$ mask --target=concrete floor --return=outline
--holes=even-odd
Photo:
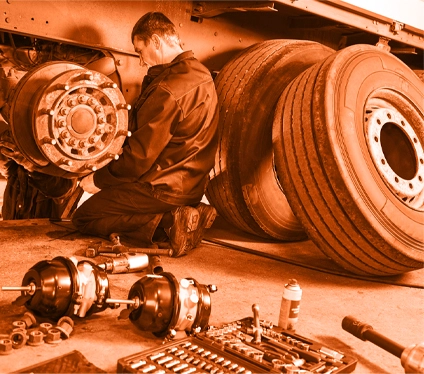
[[[399,359],[371,343],[360,340],[341,329],[341,321],[347,315],[351,315],[373,326],[376,330],[402,345],[406,346],[424,341],[424,289],[384,284],[334,275],[230,249],[204,241],[201,246],[185,257],[175,258],[162,257],[164,270],[173,274],[176,278],[191,277],[203,284],[216,284],[219,292],[212,294],[212,310],[209,323],[213,325],[233,321],[252,315],[251,306],[256,302],[260,307],[260,318],[277,322],[284,283],[290,278],[296,278],[303,290],[297,333],[357,358],[358,362],[355,373],[383,373],[392,374],[404,372]],[[12,354],[0,356],[0,372],[8,373],[77,350],[100,369],[111,373],[116,372],[118,359],[160,345],[162,340],[147,332],[141,331],[128,320],[117,320],[120,310],[107,310],[83,319],[76,319],[74,330],[70,338],[55,346],[47,344],[37,347],[27,346],[13,350]],[[79,260],[92,239],[75,232],[70,224],[60,223],[54,224],[46,220],[30,220],[26,221],[0,221],[0,241],[1,259],[0,286],[20,285],[25,272],[37,262],[59,256],[76,256]],[[264,244],[238,232],[219,218],[206,236],[211,239],[226,240],[230,243],[260,249]],[[10,305],[20,292],[0,292],[0,334],[11,330],[12,322],[19,319],[27,309]],[[145,273],[109,274],[111,296],[115,298],[126,298],[130,287]],[[299,243],[267,243],[282,255],[287,256],[294,250],[312,252],[317,256],[322,256],[310,241]],[[409,275],[409,280],[418,285],[423,285],[423,272],[419,270]]]

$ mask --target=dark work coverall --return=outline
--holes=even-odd
[[[183,205],[197,205],[202,199],[209,177],[209,173],[214,165],[217,142],[218,111],[216,90],[210,73],[193,55],[192,51],[185,51],[178,56],[170,63],[151,67],[143,80],[142,91],[130,115],[130,129],[133,133],[126,141],[119,159],[110,163],[94,173],[94,183],[101,191],[93,195],[76,210],[73,217],[73,223],[81,232],[106,237],[115,231],[123,239],[134,243],[139,246],[151,245],[155,231],[164,213]]]

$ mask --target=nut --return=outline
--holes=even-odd
[[[44,344],[44,339],[43,341],[44,336],[42,332],[40,331],[31,331],[29,334],[29,338],[27,344],[32,346],[36,346]]]
[[[26,343],[27,341],[27,337],[26,332],[20,330],[18,331],[13,331],[10,336],[10,340],[12,341],[12,346],[14,349],[18,349],[23,347]]]
[[[26,323],[24,321],[20,320],[18,321],[14,321],[13,320],[12,325],[16,328],[26,329]]]
[[[22,321],[25,323],[27,329],[36,324],[36,320],[34,315],[33,314],[29,312],[25,312],[24,315],[21,320]]]
[[[1,339],[0,342],[0,355],[6,355],[11,353],[12,351],[12,341],[9,339]]]
[[[62,341],[61,336],[61,331],[55,328],[52,328],[48,330],[47,335],[45,341],[50,344],[57,344],[61,342]]]
[[[46,323],[40,323],[39,327],[39,331],[40,331],[45,335],[47,335],[48,331],[54,326],[50,323],[44,322]]]

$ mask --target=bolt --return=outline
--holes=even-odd
[[[130,104],[120,103],[121,104],[117,104],[117,109],[124,109],[129,111],[131,109],[131,105]]]
[[[86,170],[87,169],[93,171],[93,172],[97,170],[97,166],[91,164],[87,164],[84,166]]]
[[[71,107],[74,107],[76,104],[76,100],[74,99],[70,99],[67,101],[67,105]]]
[[[63,158],[58,162],[61,164],[71,167],[73,165],[73,161],[65,158]]]
[[[88,140],[90,144],[94,144],[96,142],[96,138],[94,136],[90,136]]]
[[[57,141],[55,139],[45,136],[47,137],[42,138],[40,141],[41,144],[47,144],[56,145]]]
[[[54,114],[54,110],[50,109],[46,109],[48,108],[42,110],[43,115],[44,114],[48,114],[46,115],[53,116]]]
[[[111,88],[116,89],[118,87],[116,83],[112,82],[106,82],[102,84],[101,87],[104,88]]]
[[[119,159],[119,155],[118,154],[108,153],[107,154],[105,158],[107,159],[111,158],[110,159],[118,160]]]
[[[11,353],[12,351],[12,347],[13,345],[11,340],[9,339],[1,339],[0,342],[0,355],[6,355]]]
[[[29,334],[29,336],[27,344],[33,346],[38,346],[44,344],[43,336],[44,338],[44,336],[42,332],[40,331],[31,331]]]
[[[68,91],[70,88],[70,86],[66,84],[57,84],[56,87],[57,89],[62,90]]]
[[[84,148],[87,146],[87,142],[85,140],[81,140],[79,143],[79,147]]]
[[[90,72],[86,72],[82,74],[81,75],[81,79],[86,80],[92,81],[94,79],[94,75]]]
[[[124,130],[120,130],[117,132],[117,136],[125,136],[129,137],[133,134],[129,131]]]

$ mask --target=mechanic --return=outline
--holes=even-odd
[[[120,158],[81,179],[80,186],[93,195],[75,211],[72,222],[81,232],[106,237],[117,232],[121,238],[138,246],[172,248],[175,257],[186,254],[201,242],[206,228],[210,227],[216,216],[216,210],[211,206],[201,202],[215,159],[218,118],[217,95],[211,74],[194,56],[193,52],[183,50],[174,24],[161,12],[150,12],[141,17],[135,25],[131,36],[135,51],[140,55],[140,66],[149,68],[142,84],[141,93],[130,113],[129,128],[133,135],[125,141]]]

